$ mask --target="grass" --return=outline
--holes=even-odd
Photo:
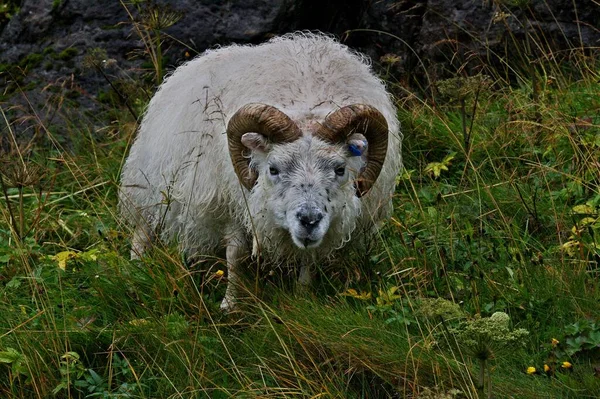
[[[158,245],[142,261],[129,261],[128,230],[118,215],[116,197],[120,170],[136,128],[131,103],[115,95],[110,125],[94,133],[86,120],[59,129],[38,122],[43,138],[19,146],[8,124],[1,171],[0,239],[0,397],[129,397],[133,398],[306,397],[534,398],[538,397],[589,398],[600,396],[600,121],[600,70],[592,49],[574,50],[559,64],[550,57],[540,57],[533,68],[507,65],[512,77],[484,68],[475,74],[429,83],[426,95],[390,81],[389,86],[399,94],[399,117],[403,125],[405,170],[398,178],[394,216],[384,227],[371,252],[356,257],[356,263],[322,271],[310,294],[296,295],[281,276],[259,276],[258,292],[252,282],[241,312],[224,316],[217,308],[225,287],[223,259],[207,259],[188,267],[174,245]],[[509,324],[498,323],[505,313]]]

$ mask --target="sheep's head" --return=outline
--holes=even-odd
[[[311,248],[319,246],[330,226],[344,210],[346,205],[355,201],[370,190],[381,170],[387,150],[387,123],[382,114],[371,106],[359,104],[344,107],[330,114],[315,131],[304,134],[290,118],[276,108],[265,104],[248,104],[240,109],[230,120],[227,130],[230,153],[235,170],[241,183],[254,194],[259,192],[263,200],[262,209],[267,209],[277,226],[289,231],[294,244],[300,248]]]

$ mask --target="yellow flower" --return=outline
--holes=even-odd
[[[215,276],[218,278],[220,278],[224,275],[224,271],[222,270],[218,270],[215,272]]]
[[[559,343],[559,341],[557,339],[553,338],[552,337],[551,343],[552,347],[556,347]]]
[[[544,364],[543,369],[544,367],[544,372],[548,373],[550,371],[550,367],[546,364]]]
[[[572,364],[570,362],[566,361],[562,363],[561,367],[565,369],[570,369],[572,368]]]
[[[526,371],[528,375],[531,375],[536,373],[537,371],[535,367],[531,366],[529,367],[528,367]]]

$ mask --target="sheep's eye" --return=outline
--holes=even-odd
[[[335,174],[338,176],[344,176],[345,172],[345,168],[344,166],[340,166],[335,169]]]
[[[275,167],[271,166],[270,165],[269,170],[270,175],[275,176],[279,175],[279,170]]]

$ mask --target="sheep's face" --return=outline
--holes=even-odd
[[[267,217],[278,227],[287,231],[295,245],[302,249],[318,247],[332,226],[339,222],[343,213],[356,208],[357,199],[353,181],[365,164],[363,157],[350,153],[347,145],[332,145],[317,138],[305,137],[290,143],[274,145],[269,144],[258,133],[246,133],[242,139],[243,144],[252,150],[252,166],[260,174],[251,196],[258,196],[249,201],[258,206],[254,211],[253,217]]]

